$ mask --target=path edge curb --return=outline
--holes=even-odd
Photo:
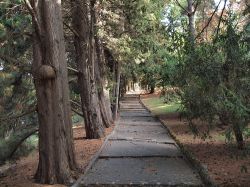
[[[214,181],[213,181],[209,175],[207,170],[194,156],[191,152],[187,150],[174,134],[171,131],[164,120],[163,120],[158,116],[153,114],[151,110],[143,103],[141,96],[142,94],[139,95],[139,100],[142,105],[151,113],[153,117],[157,118],[160,122],[166,129],[171,137],[175,140],[176,143],[179,147],[181,151],[184,155],[186,158],[197,171],[201,179],[205,186],[210,187],[217,187],[217,186]]]
[[[111,133],[107,136],[105,138],[102,145],[98,151],[93,155],[84,171],[82,175],[80,175],[80,177],[70,186],[73,187],[80,187],[81,185],[81,180],[82,182],[84,178],[89,170],[91,169],[98,159],[102,151],[107,144],[107,143],[109,139],[115,132],[118,124],[120,120],[120,118],[118,115],[118,120],[114,122],[114,128],[112,132],[113,133]]]

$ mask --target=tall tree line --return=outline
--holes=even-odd
[[[14,115],[10,113],[5,118],[0,115],[1,123],[7,127],[0,125],[3,132],[1,137],[5,138],[9,133],[15,135],[12,131],[15,130],[14,124],[9,131],[6,123],[13,123],[18,124],[16,121],[20,120],[19,129],[23,129],[19,134],[14,147],[8,152],[1,152],[0,157],[1,161],[5,161],[16,150],[18,145],[29,136],[37,131],[36,123],[39,123],[39,164],[35,177],[38,182],[51,184],[58,183],[66,183],[70,181],[73,172],[77,170],[77,165],[75,160],[71,117],[72,113],[71,109],[71,105],[75,104],[81,107],[82,112],[77,111],[73,108],[74,111],[83,116],[86,134],[86,138],[100,138],[104,136],[104,128],[111,126],[117,116],[120,92],[120,70],[118,60],[108,45],[104,43],[104,39],[100,37],[98,25],[102,20],[100,7],[103,6],[100,1],[88,0],[90,1],[65,1],[61,5],[62,1],[30,0],[25,0],[21,2],[14,0],[6,1],[5,9],[1,9],[1,15],[4,19],[1,23],[1,46],[3,47],[0,54],[1,62],[1,76],[3,71],[4,80],[7,80],[4,72],[8,71],[12,73],[16,67],[20,68],[20,74],[13,74],[13,77],[8,78],[9,82],[13,81],[14,89],[10,88],[12,94],[9,99],[6,96],[5,88],[1,89],[1,93],[6,99],[1,100],[0,105],[6,107],[0,110],[7,113],[7,98],[12,103],[14,94],[19,93],[19,99],[27,95],[32,95],[32,101],[29,101],[29,108],[20,108],[26,105],[19,105],[20,114]],[[77,77],[77,86],[79,90],[81,104],[76,103],[70,99],[72,85],[75,81]],[[17,29],[22,26],[19,22],[25,22],[27,26],[26,32],[21,32]],[[20,63],[12,57],[12,53],[21,55],[16,57],[20,60],[26,59],[27,63]],[[28,83],[33,86],[26,85],[28,94],[25,95],[24,90],[23,83]],[[23,128],[21,124],[26,123],[26,116],[31,125]],[[19,17],[11,19],[9,15],[20,13]],[[14,40],[19,40],[12,42],[22,47],[12,45],[8,37]],[[9,21],[10,19],[12,24],[14,19],[19,25],[10,25]],[[8,107],[10,111],[15,107],[15,103]],[[73,43],[73,49],[72,49],[67,47]],[[14,49],[19,49],[18,53],[14,53]],[[18,36],[13,30],[18,30]],[[33,23],[29,28],[30,21]],[[21,16],[25,16],[24,20]],[[29,96],[27,100],[31,99]]]
[[[39,164],[35,179],[42,183],[66,183],[70,179],[72,171],[76,170],[76,164],[74,156],[74,150],[72,134],[72,126],[70,116],[70,108],[67,67],[63,34],[63,24],[60,1],[49,1],[37,0],[39,1],[26,2],[27,7],[31,13],[34,27],[33,54],[33,74],[37,96],[37,107],[39,123]],[[77,65],[77,75],[81,101],[81,105],[85,128],[87,138],[100,138],[104,136],[104,127],[110,127],[113,122],[111,114],[111,107],[108,102],[109,98],[105,98],[104,89],[104,77],[105,79],[103,47],[99,40],[96,27],[97,17],[95,10],[96,1],[92,0],[88,1],[82,1],[71,1],[72,28],[74,36],[75,57],[75,61]],[[115,107],[118,108],[118,103],[115,101]],[[119,86],[119,79],[116,79],[117,83]],[[114,96],[119,98],[119,95]]]

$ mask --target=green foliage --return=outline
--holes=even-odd
[[[172,113],[179,112],[181,108],[181,104],[178,102],[173,102],[166,104],[165,103],[163,98],[159,97],[154,97],[150,98],[151,97],[143,99],[143,103],[148,107],[149,107],[153,114],[158,115],[162,115]]]
[[[0,138],[1,142],[5,142],[8,149],[8,144],[6,142],[15,142],[15,135],[24,128],[28,126],[36,127],[37,123],[37,117],[34,112],[29,113],[30,110],[34,111],[36,104],[36,99],[33,82],[33,79],[31,75],[31,35],[32,31],[31,22],[31,16],[26,12],[22,0],[6,0],[1,2],[0,11],[0,84]],[[27,146],[23,143],[22,150],[26,150]],[[22,115],[28,112],[29,114],[22,116]],[[4,150],[4,146],[1,143],[1,145]],[[17,116],[21,116],[23,117],[15,117]]]
[[[33,126],[29,126],[21,129],[18,130],[20,131],[17,131],[10,136],[3,139],[2,137],[0,140],[0,150],[1,148],[0,157],[0,163],[2,163],[11,157],[13,157],[15,154],[16,157],[24,155],[32,150],[36,147],[37,143],[37,139],[35,136],[31,137],[30,136],[34,134],[37,130],[37,127]]]
[[[196,46],[193,52],[185,55],[183,64],[178,69],[178,79],[176,79],[176,84],[181,88],[182,92],[181,97],[183,105],[185,109],[185,115],[189,121],[192,128],[197,133],[193,119],[199,119],[208,122],[210,128],[220,119],[223,124],[229,125],[226,137],[230,140],[233,131],[239,144],[239,142],[243,133],[247,128],[250,121],[250,99],[249,95],[250,91],[250,71],[249,44],[244,42],[243,33],[236,30],[237,29],[233,26],[234,21],[229,19],[225,23],[227,27],[226,32],[221,35],[219,40],[215,43],[202,43]]]
[[[29,155],[30,153],[38,148],[38,135],[34,134],[36,135],[33,135],[24,141],[18,148],[14,154],[12,158],[13,159],[17,159],[21,157]]]

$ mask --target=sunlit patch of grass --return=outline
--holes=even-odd
[[[169,104],[164,103],[164,102],[163,98],[157,97],[154,97],[150,98],[146,98],[142,99],[143,103],[151,110],[153,114],[157,115],[161,115],[171,113],[179,112],[181,106],[180,102],[176,101],[178,102],[168,103]]]

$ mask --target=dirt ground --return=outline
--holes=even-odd
[[[204,165],[208,170],[210,176],[218,186],[233,187],[239,186],[242,187],[250,187],[250,149],[244,151],[238,150],[235,144],[230,144],[226,143],[224,139],[221,135],[226,129],[216,128],[210,132],[211,139],[203,140],[199,138],[194,138],[194,136],[190,130],[188,125],[185,120],[180,121],[179,113],[173,113],[169,114],[161,115],[159,117],[164,120],[165,123],[171,131],[182,144]],[[160,97],[157,95],[146,95],[142,98],[155,97]],[[250,147],[250,139],[246,143],[249,149]]]
[[[16,162],[14,167],[12,167],[11,171],[7,173],[7,176],[0,178],[0,187],[52,187],[52,185],[44,185],[38,184],[34,182],[33,177],[37,168],[38,164],[38,152],[37,150],[32,152],[29,156],[21,158],[17,161]],[[85,138],[85,132],[82,126],[79,126],[73,129],[74,136],[75,152],[77,162],[80,169],[80,170],[84,170],[94,154],[99,150],[104,140],[104,138],[95,140],[89,140]],[[113,126],[107,129],[106,130],[106,135],[110,134],[113,130]],[[53,187],[64,187],[64,185],[53,185]]]

